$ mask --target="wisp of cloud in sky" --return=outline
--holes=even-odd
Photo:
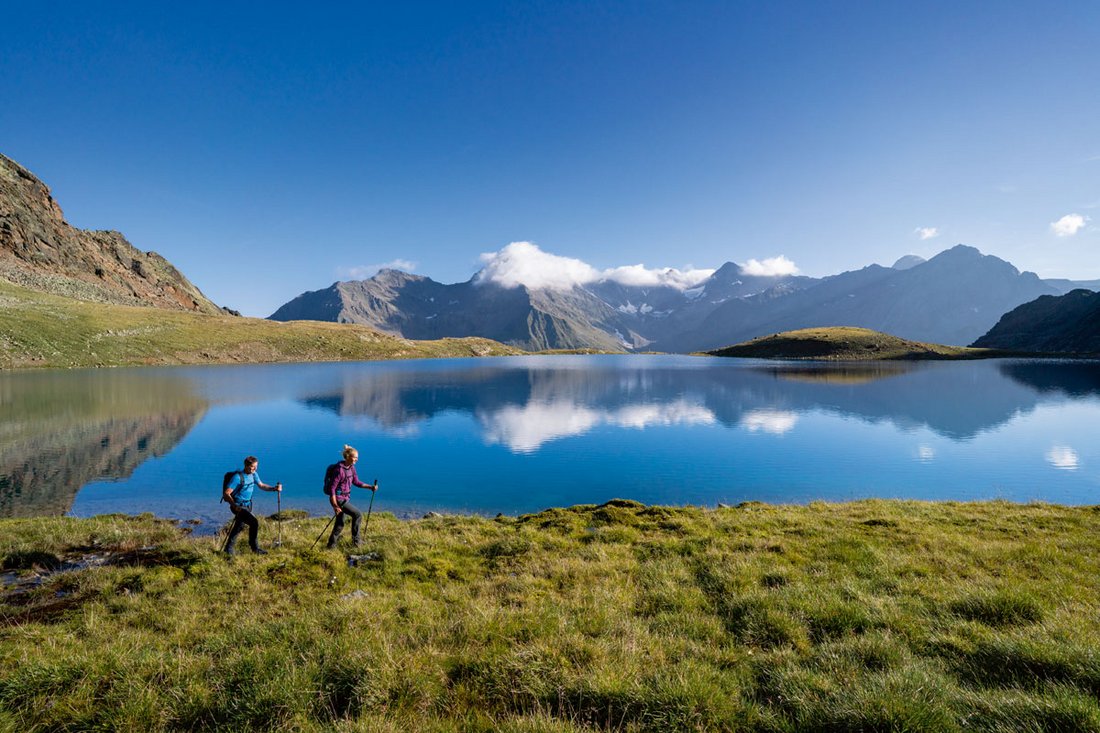
[[[399,270],[410,273],[414,272],[418,263],[403,259],[394,259],[394,260],[384,263],[345,267],[338,268],[338,275],[342,277],[349,277],[356,280],[367,279],[384,269],[392,269]]]
[[[937,227],[918,227],[915,231],[921,241],[937,237],[940,233]]]
[[[598,270],[582,260],[552,254],[544,251],[532,242],[513,242],[497,252],[484,253],[479,257],[485,265],[477,277],[477,282],[491,282],[510,289],[522,285],[535,289],[549,289],[564,290],[601,281],[613,281],[625,285],[668,286],[683,290],[696,286],[713,273],[714,269],[647,268],[641,264]]]
[[[783,255],[779,256],[762,260],[750,259],[741,267],[742,274],[746,275],[764,277],[773,277],[799,274],[799,270],[793,261]]]
[[[1050,227],[1053,233],[1059,237],[1068,237],[1077,234],[1085,225],[1090,219],[1079,214],[1074,213],[1065,215],[1055,222],[1051,222]]]

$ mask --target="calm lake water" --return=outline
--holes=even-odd
[[[544,356],[403,362],[124,369],[0,374],[0,516],[155,512],[160,516],[204,520],[198,531],[213,531],[229,514],[218,502],[222,473],[239,467],[244,455],[257,454],[263,481],[284,483],[283,507],[328,513],[321,478],[346,441],[360,449],[360,478],[380,481],[374,509],[412,517],[429,511],[518,514],[555,506],[628,498],[650,503],[710,505],[746,501],[799,502],[877,497],[1038,500],[1069,504],[1100,503],[1100,362],[1010,360],[903,364],[783,363],[674,356]],[[275,512],[275,494],[259,493],[257,512]]]

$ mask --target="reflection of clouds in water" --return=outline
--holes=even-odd
[[[1046,460],[1055,468],[1067,470],[1076,470],[1079,465],[1079,460],[1078,455],[1075,450],[1067,446],[1053,446],[1046,454]]]
[[[798,416],[795,412],[770,409],[759,409],[750,411],[743,416],[740,422],[741,426],[751,432],[761,431],[772,434],[781,435],[793,429],[798,420]]]
[[[931,446],[925,445],[920,445],[917,450],[917,459],[922,462],[927,462],[932,461],[935,457],[935,451]]]
[[[651,404],[633,405],[613,410],[593,409],[571,401],[531,402],[522,407],[508,406],[491,413],[479,414],[487,444],[504,444],[513,452],[528,453],[537,450],[543,443],[559,438],[583,434],[603,423],[625,428],[643,429],[652,426],[712,424],[716,421],[714,414],[703,406],[680,400],[669,404]]]

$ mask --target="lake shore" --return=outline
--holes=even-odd
[[[277,322],[259,318],[208,315],[163,309],[80,301],[34,291],[0,280],[0,369],[17,370],[90,367],[284,363],[519,355],[527,352],[488,339],[472,337],[417,341],[386,334],[365,326],[311,321]]]
[[[215,537],[191,537],[175,523],[146,515],[0,520],[3,589],[0,599],[0,729],[206,729],[583,731],[588,730],[1100,730],[1100,613],[1100,510],[1043,504],[870,501],[773,506],[754,502],[715,509],[649,506],[627,501],[553,509],[518,517],[439,516],[410,521],[374,514],[363,547],[342,552],[310,548],[328,520],[296,516],[261,523],[261,542],[271,553],[223,559]]]

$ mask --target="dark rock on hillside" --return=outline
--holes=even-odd
[[[1044,296],[1020,306],[1005,314],[989,332],[976,340],[973,346],[1021,351],[1069,353],[1100,353],[1100,293],[1079,289],[1061,296]]]
[[[154,252],[142,252],[130,244],[119,232],[81,230],[68,224],[48,187],[27,170],[7,157],[0,155],[0,277],[30,289],[90,301],[163,308],[213,314],[225,313],[165,259]]]

